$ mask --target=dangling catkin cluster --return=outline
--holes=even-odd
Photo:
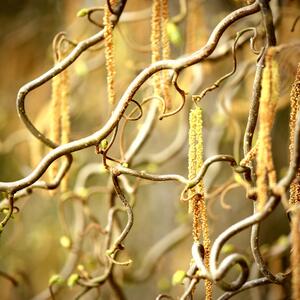
[[[161,33],[162,55],[162,60],[166,60],[170,58],[170,46],[167,29],[168,23],[168,0],[161,0],[162,2],[162,24]],[[163,97],[165,100],[167,109],[171,109],[172,105],[171,100],[169,85],[169,71],[165,69],[162,73],[162,82],[163,88],[162,86]]]
[[[289,126],[290,130],[290,142],[289,146],[290,154],[290,159],[292,158],[294,154],[295,132],[297,113],[299,112],[300,104],[299,105],[300,99],[300,65],[299,63],[297,70],[296,78],[292,86],[292,88],[290,98],[290,103],[291,107],[290,116]],[[299,182],[300,176],[300,169],[298,169],[295,180],[292,183],[290,187],[290,204],[294,204],[298,202],[300,202],[300,186]]]
[[[109,9],[108,5],[106,4],[104,8],[104,12],[103,23],[104,27],[105,47],[106,68],[107,76],[107,86],[108,102],[113,105],[115,102],[116,95],[115,92],[115,73],[116,75],[115,66],[114,48],[113,35],[113,25],[111,19],[112,14]],[[116,1],[110,1],[111,5],[114,6]]]
[[[292,249],[291,254],[291,259],[292,279],[292,299],[296,300],[300,299],[300,214],[299,207],[294,213],[292,217],[291,232]]]
[[[210,243],[209,232],[206,205],[204,195],[204,190],[203,181],[201,180],[194,188],[189,191],[189,196],[192,198],[189,202],[189,209],[193,214],[193,238],[195,242],[200,242],[202,232],[204,251],[205,249],[204,258],[205,266],[209,269]],[[191,111],[189,117],[189,162],[188,166],[189,170],[189,179],[194,178],[201,167],[203,163],[203,149],[202,126],[202,113],[201,108],[197,107]],[[206,296],[206,300],[212,299],[212,283],[208,280],[205,281]]]
[[[50,134],[50,139],[57,144],[64,144],[69,142],[70,138],[70,117],[69,94],[69,85],[68,72],[69,71],[65,70],[59,74],[52,79],[52,88],[51,111]],[[57,174],[58,166],[58,162],[53,162],[49,170],[50,174],[50,178],[52,182]],[[66,192],[67,186],[67,177],[65,176],[61,183],[61,190]]]
[[[275,115],[275,111],[279,96],[279,80],[278,65],[273,56],[274,50],[270,48],[265,58],[265,66],[262,78],[262,87],[260,101],[259,124],[257,158],[257,185],[258,205],[258,209],[262,209],[268,198],[268,186],[272,186],[276,184],[276,175],[273,162],[272,153],[271,133]]]
[[[168,17],[168,0],[154,0],[152,7],[151,33],[151,41],[152,59],[152,63],[153,63],[162,59],[169,59],[170,55],[170,48],[168,35],[167,31]],[[162,95],[166,103],[166,107],[169,108],[171,107],[171,101],[169,87],[169,78],[168,70],[162,71],[162,79],[159,73],[154,74],[153,78],[154,94],[159,96]]]
[[[300,299],[300,213],[298,205],[300,204],[300,185],[299,181],[300,177],[300,167],[297,171],[295,180],[292,183],[290,187],[290,197],[289,201],[291,206],[295,206],[295,211],[292,216],[291,230],[292,248],[291,260],[292,272],[292,291],[293,299]],[[289,126],[290,130],[290,143],[289,147],[290,153],[290,160],[294,156],[295,148],[295,132],[297,113],[299,112],[300,106],[299,102],[300,100],[300,65],[299,63],[297,70],[296,78],[292,86],[290,97],[290,103],[291,107],[290,116]]]

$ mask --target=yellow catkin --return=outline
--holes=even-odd
[[[201,212],[200,216],[202,232],[204,251],[204,262],[207,269],[209,269],[210,250],[211,246],[209,234],[209,228],[208,223],[207,210],[204,195],[204,193],[202,199],[201,197],[200,206],[200,212]],[[212,282],[208,280],[205,280],[205,299],[207,300],[211,300],[212,298]]]
[[[206,205],[204,195],[204,190],[203,181],[201,180],[194,188],[189,191],[191,199],[189,202],[189,209],[193,214],[193,238],[195,242],[199,242],[201,238],[201,232],[202,234],[203,244],[205,252],[204,257],[204,262],[206,267],[209,268],[210,247],[210,243],[208,222]],[[189,170],[189,179],[194,178],[201,167],[203,163],[203,149],[202,126],[202,113],[201,108],[197,107],[191,111],[189,117],[189,162],[188,166]],[[205,299],[208,300],[212,299],[212,284],[209,280],[205,280]]]
[[[191,110],[189,117],[189,156],[188,154],[189,162],[188,166],[189,168],[189,179],[193,179],[197,174],[203,163],[203,159],[202,130],[202,113],[200,108],[196,107],[195,109]],[[194,195],[199,194],[201,198],[204,194],[203,185],[202,181],[189,191],[189,196],[192,198],[189,202],[189,212],[193,212],[193,219],[194,217],[193,226],[193,230],[194,240],[199,240],[200,238],[201,226],[199,221],[200,215],[200,201],[199,197],[194,197]]]
[[[107,5],[105,5],[104,10],[103,24],[104,26],[105,48],[106,67],[107,77],[107,86],[108,102],[113,105],[115,102],[116,95],[115,92],[115,73],[116,75],[115,66],[114,48],[113,37],[113,25],[111,21],[111,15],[112,15]],[[113,2],[112,5],[114,4]]]
[[[300,213],[299,209],[297,209],[292,218],[291,230],[292,250],[291,255],[292,277],[292,300],[296,300],[300,299]]]
[[[300,299],[300,233],[300,213],[299,209],[300,197],[300,185],[299,181],[300,177],[300,167],[297,171],[295,180],[292,183],[290,187],[290,197],[289,201],[291,206],[295,206],[295,210],[292,216],[291,228],[292,250],[291,260],[292,276],[292,295],[294,300]],[[290,97],[290,103],[291,107],[289,124],[290,132],[290,143],[289,147],[290,153],[290,160],[294,156],[295,148],[295,131],[297,114],[300,108],[300,63],[298,66],[295,80],[292,86]]]
[[[273,48],[270,48],[265,59],[265,66],[262,78],[262,87],[260,101],[259,124],[257,158],[257,185],[258,205],[258,209],[262,209],[268,198],[268,186],[272,186],[276,184],[276,175],[272,155],[272,149],[271,132],[275,116],[275,111],[279,96],[279,80],[278,67],[277,63],[273,57]]]
[[[60,74],[59,74],[52,79],[52,89],[51,102],[50,123],[50,132],[49,134],[50,138],[54,143],[59,144],[60,140],[60,110],[61,102],[60,104],[61,96],[60,90],[61,84],[61,78]],[[50,181],[53,181],[57,173],[58,167],[58,162],[56,161],[52,163],[50,167],[49,172]]]
[[[160,60],[161,57],[160,52],[160,44],[161,22],[161,0],[153,0],[152,9],[151,30],[151,49],[152,55],[151,59],[152,63],[154,63],[159,60]],[[161,88],[160,81],[160,75],[161,74],[157,73],[153,75],[153,79],[154,93],[156,95],[160,95]]]
[[[50,139],[57,144],[64,144],[70,142],[70,118],[69,95],[69,87],[68,70],[66,69],[60,73],[52,79],[52,88],[51,111],[50,134]],[[50,180],[53,181],[57,174],[59,164],[57,161],[52,163],[49,172],[50,176]],[[67,176],[65,176],[61,183],[61,191],[67,191]],[[57,58],[55,63],[57,63],[65,56],[60,49],[56,49],[57,53]]]
[[[300,106],[300,65],[299,63],[297,70],[296,78],[292,86],[290,97],[290,103],[291,107],[290,116],[289,126],[290,130],[290,142],[289,146],[290,154],[290,158],[292,158],[294,154],[295,132],[297,113],[299,112]],[[300,168],[297,171],[295,180],[292,183],[290,187],[290,203],[293,204],[300,202]]]
[[[60,113],[61,119],[61,144],[65,144],[69,142],[70,140],[70,132],[71,128],[70,121],[70,115],[69,94],[69,85],[68,70],[65,70],[60,74],[61,78],[61,90],[60,88],[61,94],[61,105],[60,109],[61,109]],[[68,179],[68,174],[66,174],[61,183],[61,191],[63,192],[67,191]]]
[[[162,1],[161,6],[162,4],[161,15],[162,19],[161,32],[162,56],[162,60],[166,60],[170,58],[170,46],[167,29],[168,21],[168,0],[160,0]],[[171,109],[172,107],[170,92],[169,85],[169,72],[170,71],[166,70],[162,72],[162,77],[163,83],[162,81],[163,90],[162,88],[163,97],[165,100],[167,109]]]

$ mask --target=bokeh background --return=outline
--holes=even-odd
[[[49,151],[32,137],[18,118],[15,106],[16,95],[20,87],[46,71],[53,66],[52,41],[57,32],[65,31],[71,40],[79,41],[90,36],[100,30],[83,18],[75,17],[80,8],[102,5],[102,1],[62,0],[1,0],[0,16],[0,153],[1,181],[10,181],[22,178],[38,163],[43,155]],[[70,250],[64,248],[61,244],[61,237],[67,234],[60,218],[62,192],[52,193],[38,191],[16,203],[20,210],[9,223],[0,237],[0,270],[13,276],[18,282],[16,286],[0,275],[0,299],[30,299],[46,288],[50,277],[61,269]],[[126,241],[127,256],[134,261],[125,273],[138,272],[148,251],[159,241],[177,228],[182,228],[183,238],[158,261],[149,278],[141,282],[129,282],[123,272],[119,274],[128,299],[153,299],[161,292],[176,296],[182,292],[182,286],[172,286],[172,275],[178,270],[187,270],[191,259],[190,249],[192,241],[190,217],[187,213],[187,204],[179,201],[182,186],[171,183],[142,184],[138,190],[134,211],[135,223]],[[240,67],[246,62],[252,63],[247,76],[233,89],[228,88],[228,81],[215,91],[208,94],[201,103],[204,114],[204,143],[205,157],[220,153],[242,156],[242,136],[246,123],[256,58],[251,52],[247,43],[238,52],[238,63]],[[107,104],[105,63],[103,49],[85,52],[70,68],[71,130],[71,140],[85,136],[101,128],[111,113],[111,107]],[[120,22],[116,31],[117,99],[121,96],[132,79],[151,62],[150,44],[150,18],[137,22]],[[277,172],[282,177],[288,164],[288,137],[289,93],[300,55],[299,49],[284,52],[279,58],[281,77],[281,96],[273,134],[274,156]],[[208,198],[208,209],[212,242],[226,227],[252,214],[252,203],[247,200],[243,188],[239,187],[228,191],[224,197],[225,205],[220,202],[220,195]],[[161,152],[174,140],[180,130],[186,136],[189,109],[193,104],[190,98],[185,109],[180,114],[157,123],[150,138],[135,159],[136,161]],[[196,94],[220,77],[231,70],[232,59],[229,54],[222,58],[210,61],[185,72],[180,80],[181,85],[187,92]],[[197,49],[203,46],[209,34],[217,23],[232,10],[243,5],[242,1],[199,1],[199,22],[194,31]],[[300,24],[291,32],[292,23],[300,13],[299,1],[272,1],[276,23],[278,42],[285,43],[299,40]],[[46,133],[49,125],[49,105],[51,97],[51,83],[49,82],[28,95],[26,105],[28,114],[38,128]],[[262,226],[261,242],[267,250],[274,243],[284,243],[289,231],[288,219],[280,206]],[[160,166],[149,163],[140,167],[159,173],[176,173],[187,176],[187,141],[176,155]],[[101,163],[101,158],[92,148],[74,154],[74,161],[69,178],[69,190],[73,188],[80,170],[89,163]],[[205,180],[205,187],[208,194],[233,176],[230,168],[221,164],[210,169]],[[99,243],[99,235],[90,234],[85,238],[80,263],[88,270],[97,270],[98,266],[93,254],[94,245]],[[107,195],[103,193],[92,196],[89,201],[90,208],[99,223],[105,227],[108,202]],[[184,20],[177,25],[179,41],[171,46],[171,57],[175,58],[186,54],[186,44],[190,37]],[[250,257],[249,242],[249,231],[245,231],[231,240],[227,250],[236,249]],[[221,41],[223,43],[248,24],[258,24],[260,19],[256,16],[244,20],[233,26],[227,31]],[[129,0],[125,12],[151,9],[151,0]],[[260,288],[262,299],[284,299],[284,292],[279,288]],[[116,299],[109,287],[105,285],[101,290],[101,297],[96,290],[81,299]],[[144,118],[137,122],[131,122],[125,131],[125,145],[129,144],[137,133]],[[56,299],[74,299],[81,289],[64,287]],[[88,186],[106,186],[108,177],[107,173],[90,177]],[[270,260],[272,270],[282,269],[287,265],[288,251],[282,258]],[[65,203],[64,208],[67,222],[73,224],[73,203]],[[180,9],[180,1],[170,0],[170,16],[176,15]],[[194,91],[193,81],[188,80],[193,72],[199,74],[195,77],[200,83]],[[117,141],[111,152],[118,157],[119,149]],[[180,98],[173,92],[174,104],[180,103]],[[252,293],[246,292],[242,298],[250,299]],[[136,51],[138,45],[147,51]],[[202,286],[196,293],[202,293]],[[100,22],[102,17],[100,12],[98,16]],[[221,293],[216,288],[215,295]]]

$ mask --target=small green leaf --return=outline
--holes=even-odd
[[[100,146],[101,144],[101,149],[104,150],[108,147],[108,143],[109,144],[107,139],[102,139],[104,140],[101,140]]]
[[[70,275],[67,281],[67,286],[69,287],[73,287],[77,282],[79,278],[79,275],[76,273],[74,273]]]
[[[121,164],[124,168],[128,168],[129,164],[128,166],[128,163],[124,162]]]
[[[186,272],[182,270],[178,270],[173,274],[172,279],[172,284],[173,286],[177,285],[182,284],[184,277],[185,279],[186,273]]]
[[[89,10],[86,8],[82,8],[84,9],[79,10],[76,15],[78,17],[84,17],[88,14]]]
[[[59,274],[55,274],[51,276],[48,283],[49,283],[49,286],[56,284],[60,285],[63,284],[63,280],[61,276]]]

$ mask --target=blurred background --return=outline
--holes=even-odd
[[[21,86],[39,76],[53,66],[52,40],[58,32],[65,31],[70,41],[79,42],[100,30],[85,18],[76,17],[77,12],[82,8],[103,5],[102,1],[62,0],[1,0],[0,16],[0,153],[1,181],[11,181],[19,179],[28,174],[49,150],[36,141],[18,118],[15,105],[16,94]],[[179,270],[188,270],[191,258],[191,217],[187,212],[187,204],[179,200],[183,186],[172,183],[151,183],[142,181],[137,191],[134,210],[134,225],[125,242],[126,254],[121,259],[132,258],[132,266],[115,270],[128,299],[154,299],[160,293],[167,293],[175,297],[184,291],[181,285],[172,285],[172,275]],[[59,273],[69,255],[76,215],[73,211],[76,200],[64,201],[66,193],[60,192],[35,191],[32,195],[18,200],[16,205],[20,210],[8,224],[1,236],[0,245],[0,283],[1,299],[31,299],[47,288],[51,276]],[[256,59],[247,42],[238,51],[238,69],[235,75],[226,81],[217,89],[207,94],[201,102],[203,113],[204,152],[205,158],[219,153],[232,154],[239,161],[242,157],[242,142],[250,101]],[[187,152],[188,111],[193,105],[190,95],[198,93],[232,69],[232,58],[230,52],[226,55],[213,59],[184,71],[179,78],[180,87],[189,93],[187,105],[179,114],[156,122],[149,139],[133,160],[137,169],[144,169],[154,173],[175,173],[187,176]],[[91,51],[85,52],[69,69],[71,125],[71,141],[93,133],[104,125],[113,108],[107,103],[105,60],[103,48],[96,47]],[[129,14],[120,20],[114,35],[116,56],[116,90],[118,99],[138,73],[151,63],[150,40],[151,0],[129,0],[124,12],[143,11],[145,17],[138,21],[129,21]],[[209,169],[205,181],[211,240],[215,239],[224,229],[252,213],[252,204],[246,197],[243,187],[236,185],[226,190],[233,181],[231,168],[220,163]],[[193,12],[188,4],[187,13],[176,25],[170,33],[171,45],[171,58],[177,58],[202,47],[216,24],[231,11],[246,4],[238,0],[215,1],[195,1],[198,10]],[[282,51],[278,59],[281,75],[281,88],[280,101],[273,133],[273,153],[278,177],[284,175],[288,164],[288,140],[289,92],[300,56],[300,49]],[[294,21],[300,14],[300,5],[298,1],[272,1],[278,44],[299,41],[300,23],[291,31]],[[87,181],[87,187],[106,187],[109,175],[101,171],[101,156],[96,154],[92,147],[74,154],[74,159],[68,180],[68,192],[72,191],[83,169],[89,164],[99,164],[99,174],[93,174]],[[26,99],[27,114],[35,125],[46,134],[49,126],[51,91],[51,81],[30,93]],[[280,206],[263,224],[261,230],[261,243],[266,250],[286,241],[290,226],[283,210]],[[76,269],[78,265],[90,274],[102,274],[96,257],[97,245],[101,245],[102,234],[91,231],[85,237]],[[90,195],[87,206],[96,222],[105,228],[108,210],[109,196],[105,191]],[[149,251],[156,245],[165,245],[170,234],[176,242],[167,249],[146,278],[139,277]],[[258,33],[262,36],[260,18],[258,14],[242,20],[225,32],[220,44],[225,45],[234,37],[236,32],[250,25],[258,27]],[[224,252],[237,251],[246,254],[252,262],[249,246],[249,231],[245,231],[232,239]],[[124,131],[124,147],[126,151],[145,120],[144,115],[138,122],[129,122]],[[100,290],[88,293],[81,299],[117,299],[106,283]],[[286,292],[277,287],[262,287],[259,295],[265,299],[283,299]],[[177,138],[180,146],[175,156],[162,163],[156,163],[163,151]],[[282,256],[268,259],[271,270],[282,271],[287,266],[289,254],[288,250]],[[61,291],[55,299],[74,299],[83,288],[63,286]],[[183,1],[170,0],[169,5],[170,17],[177,15],[183,8]],[[118,137],[110,153],[117,158],[120,154]],[[173,106],[177,107],[180,103],[180,96],[172,90]],[[137,95],[138,100],[144,98],[149,89],[149,83]],[[188,27],[187,18],[196,15],[194,27]],[[101,23],[102,15],[100,11],[93,16]],[[254,296],[250,292],[244,292],[244,300]],[[126,216],[121,215],[120,221],[125,226]],[[196,295],[203,293],[201,283]],[[8,274],[13,277],[13,282],[4,277]],[[258,38],[257,48],[263,43]],[[238,84],[233,81],[240,75]],[[138,280],[129,279],[135,274]],[[220,292],[216,287],[215,298]],[[212,193],[218,188],[222,189],[217,193]]]

